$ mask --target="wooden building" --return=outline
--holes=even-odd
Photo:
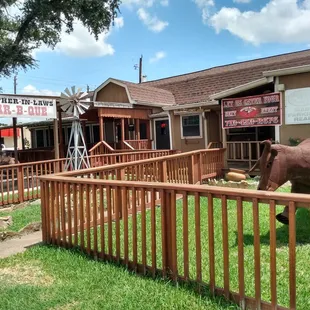
[[[288,145],[293,137],[301,139],[309,137],[310,121],[310,105],[307,101],[310,95],[310,50],[297,52],[216,67],[200,71],[138,84],[111,78],[102,83],[99,87],[88,95],[92,103],[90,109],[81,117],[87,143],[89,150],[98,147],[102,141],[115,149],[176,149],[182,152],[224,145],[227,149],[227,159],[231,164],[251,166],[260,154],[259,140],[269,139]],[[223,100],[230,98],[241,98],[249,96],[258,96],[277,92],[281,94],[282,112],[282,123],[275,126],[246,126],[235,128],[223,129],[221,108]],[[32,133],[33,148],[53,148],[52,133],[51,124],[28,125]],[[64,155],[70,129],[70,121],[59,111],[59,129],[61,154]]]

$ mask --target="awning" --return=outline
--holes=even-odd
[[[0,130],[0,136],[3,137],[14,137],[14,135],[13,128],[8,128],[10,129],[4,129]],[[20,130],[21,129],[17,128],[17,137],[20,137]]]

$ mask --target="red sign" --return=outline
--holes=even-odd
[[[227,99],[222,99],[222,128],[226,129],[231,128],[251,127],[266,126],[276,126],[282,124],[282,102],[280,93],[270,93],[262,95],[248,97]]]

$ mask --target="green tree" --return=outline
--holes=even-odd
[[[68,34],[74,30],[74,21],[79,20],[97,40],[99,34],[108,30],[111,24],[119,11],[120,0],[0,0],[0,77],[10,77],[16,70],[37,67],[37,63],[30,52],[44,44],[53,49],[59,41],[62,29],[64,28]],[[20,13],[16,15],[12,15],[12,9]]]

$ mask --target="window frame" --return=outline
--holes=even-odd
[[[188,139],[199,139],[203,138],[202,127],[202,115],[199,113],[188,114],[180,115],[180,119],[181,135],[181,139],[185,140]],[[195,136],[184,136],[183,131],[183,118],[185,117],[189,117],[191,116],[198,116],[199,118],[199,135]]]

